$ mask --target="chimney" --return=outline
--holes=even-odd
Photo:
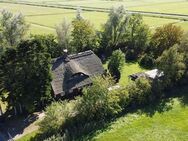
[[[68,50],[66,49],[64,49],[63,52],[64,57],[66,61],[69,61],[68,54]]]

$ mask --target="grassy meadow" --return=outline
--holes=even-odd
[[[188,141],[188,117],[187,119],[188,112],[188,98],[186,97],[183,98],[182,95],[187,95],[188,89],[184,87],[182,90],[178,90],[173,92],[177,95],[177,97],[166,99],[161,101],[157,103],[154,103],[136,111],[133,111],[118,118],[107,126],[100,130],[83,138],[83,140],[100,141]],[[28,141],[30,140],[39,133],[39,129],[35,131],[30,133],[15,141]]]
[[[16,140],[17,141],[29,141],[39,133],[39,131],[37,130],[32,132],[28,134],[27,134],[24,136]]]
[[[24,2],[40,3],[48,5],[60,5],[81,6],[101,8],[109,8],[115,6],[124,5],[127,9],[131,10],[150,11],[160,12],[173,13],[188,14],[188,1],[180,0],[150,0],[152,1],[146,0],[141,0],[143,1],[137,0],[112,1],[92,0],[88,1],[84,0],[81,1],[77,0],[72,1],[62,0],[54,0],[50,1],[40,0],[25,0]],[[55,26],[59,24],[64,19],[65,19],[71,22],[75,17],[76,13],[76,10],[57,8],[37,6],[26,5],[20,4],[4,3],[0,3],[0,8],[9,10],[15,13],[21,12],[26,17],[26,21],[30,24],[30,28],[29,33],[36,34],[55,34]],[[105,23],[108,17],[108,13],[91,11],[83,11],[82,16],[87,19],[93,24],[96,29],[101,30],[102,25]],[[143,17],[146,24],[147,24],[153,29],[168,23],[173,23],[182,26],[183,29],[188,30],[188,22],[183,22],[178,20],[153,17]]]
[[[100,133],[100,131],[98,131],[99,133],[91,140],[100,141],[106,141],[110,140],[119,141],[169,141],[187,141],[188,139],[188,121],[187,117],[188,113],[188,106],[182,106],[181,100],[177,99],[179,98],[175,98],[170,100],[170,102],[166,103],[165,107],[158,107],[159,112],[155,112],[150,115],[149,116],[147,112],[143,112],[139,111],[134,113],[128,114],[118,119],[112,123],[111,124],[108,128]],[[162,112],[160,112],[160,110],[166,108],[166,111]],[[151,107],[150,106],[151,110],[155,110]]]

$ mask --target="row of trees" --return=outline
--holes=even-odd
[[[57,37],[59,45],[64,48],[68,49],[69,52],[77,52],[84,51],[90,49],[94,51],[103,59],[107,59],[111,55],[114,50],[121,49],[125,55],[127,61],[134,61],[138,60],[143,67],[148,67],[150,68],[156,66],[155,61],[164,51],[168,49],[174,45],[179,43],[183,35],[183,30],[179,27],[172,24],[168,24],[161,27],[156,28],[154,32],[151,32],[149,26],[145,24],[141,15],[137,14],[131,14],[125,10],[123,6],[118,7],[120,8],[112,8],[109,14],[109,17],[107,21],[102,27],[100,31],[95,30],[93,25],[87,20],[83,18],[80,11],[77,12],[77,18],[71,23],[67,23],[65,19],[57,28]]]

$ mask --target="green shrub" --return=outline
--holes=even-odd
[[[108,88],[111,86],[112,86],[113,82],[111,79],[112,78],[105,77],[107,78],[97,77],[93,79],[93,84],[91,87],[85,88],[84,87],[83,94],[83,95],[80,102],[80,105],[77,106],[78,109],[83,118],[87,120],[99,120],[104,119],[118,113],[121,109],[120,108],[117,104],[118,104],[118,99],[114,95],[110,95],[109,92]],[[88,113],[89,110],[89,115]]]
[[[143,55],[139,62],[140,66],[147,68],[152,68],[154,65],[155,60],[154,60],[152,56],[148,55],[144,55],[144,57]]]
[[[148,100],[150,100],[152,93],[152,89],[151,84],[149,80],[145,78],[142,78],[138,79],[134,82],[127,86],[129,95],[130,104],[135,107],[136,106],[138,106],[144,104],[148,102]]]
[[[63,141],[63,137],[60,136],[62,135],[57,134],[59,135],[54,135],[44,140],[45,141]]]
[[[128,51],[127,49],[126,56],[126,60],[129,61],[133,61],[137,59],[137,57],[135,51],[133,49],[129,49]]]
[[[124,53],[120,50],[117,50],[113,52],[111,57],[110,58],[108,65],[108,68],[110,73],[114,78],[116,81],[117,83],[119,80],[121,75],[120,71],[121,71],[125,63],[125,57]]]
[[[46,108],[45,117],[39,125],[42,132],[48,135],[55,134],[53,133],[58,133],[62,128],[64,126],[67,124],[67,120],[71,119],[75,114],[74,109],[75,103],[73,102],[69,102],[65,101],[63,102],[54,102],[49,106]]]
[[[115,95],[113,96],[117,97],[118,101],[118,106],[120,106],[121,110],[126,109],[126,108],[130,103],[129,96],[128,92],[126,88],[119,88],[121,89],[116,89],[111,91],[110,94],[111,95]]]

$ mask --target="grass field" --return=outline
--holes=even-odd
[[[35,131],[34,131],[24,136],[19,139],[15,140],[18,141],[29,141],[38,134],[39,131],[37,130]]]
[[[141,68],[138,63],[126,63],[122,70],[121,75],[121,79],[120,77],[119,84],[121,85],[125,85],[129,83],[131,81],[128,76],[132,74],[140,72],[144,72],[146,70],[142,68]]]
[[[26,0],[29,2],[33,2],[57,5],[61,5],[80,6],[90,7],[101,8],[107,8],[116,7],[122,5],[123,5],[129,10],[137,10],[141,11],[158,12],[173,13],[180,14],[188,14],[188,1],[184,0],[133,0],[114,1],[100,0],[88,0],[90,1],[84,0],[55,0],[51,1],[39,0],[40,1],[32,0]]]
[[[180,101],[176,98],[170,101],[167,105],[168,105],[169,111],[161,112],[163,113],[156,112],[154,115],[150,116],[144,113],[140,114],[138,113],[134,113],[126,115],[118,119],[110,125],[110,127],[104,131],[103,131],[94,137],[93,140],[98,141],[110,141],[108,140],[117,141],[187,141],[188,139],[188,117],[187,119],[188,111],[188,106],[182,106]]]
[[[26,21],[31,24],[29,33],[36,34],[46,34],[50,33],[55,34],[55,26],[59,24],[64,19],[66,19],[71,22],[75,17],[76,13],[76,10],[65,9],[45,7],[27,5],[17,4],[4,3],[0,3],[0,8],[8,9],[9,10],[15,13],[21,12],[22,13],[26,16]],[[47,1],[41,0],[37,1],[30,0],[26,0],[29,2],[33,2],[59,5],[64,4],[76,6],[81,5],[79,6],[100,7],[106,7],[108,8],[112,6],[112,5],[116,6],[121,4],[125,5],[131,9],[136,10],[144,10],[151,11],[152,9],[157,11],[162,9],[167,11],[165,12],[169,12],[174,12],[186,14],[188,9],[185,7],[188,7],[188,2],[186,1],[174,0],[168,0],[164,2],[163,0],[151,0],[153,1],[144,0],[140,1],[136,0],[134,1],[130,0],[126,0],[122,2],[94,0],[87,1],[85,0],[80,1],[74,0],[75,1],[59,0]],[[100,30],[101,29],[101,25],[105,23],[107,19],[108,15],[108,13],[98,12],[93,12],[83,11],[82,14],[84,18],[89,20],[94,26],[95,28]],[[181,23],[180,24],[178,20],[159,18],[151,17],[144,17],[144,22],[150,26],[153,29],[164,24],[170,23],[174,23],[183,27],[183,29],[188,30],[188,26],[187,22],[185,23]],[[159,11],[164,13],[165,11]],[[178,3],[178,9],[177,7],[176,9],[177,5]]]
[[[140,67],[138,63],[125,63],[125,64],[121,72],[121,77],[119,81],[119,84],[122,85],[126,85],[131,81],[128,76],[135,73],[142,72],[146,71],[146,69]],[[106,70],[108,65],[108,63],[107,61],[103,66]]]

